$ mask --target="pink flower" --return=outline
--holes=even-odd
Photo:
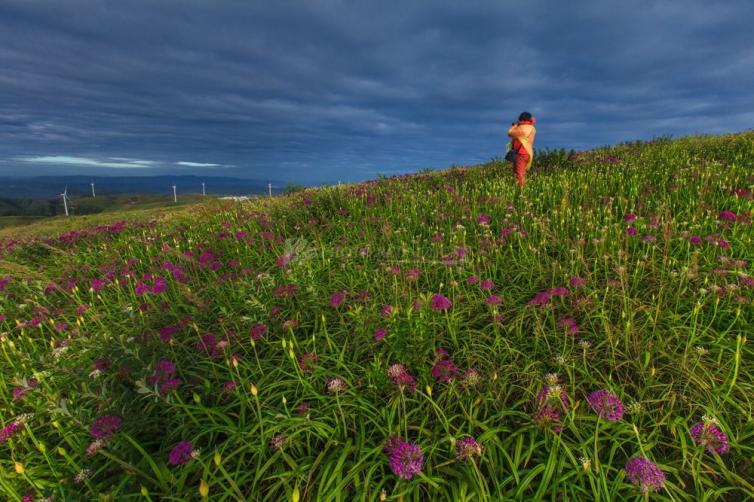
[[[266,325],[260,323],[253,325],[250,329],[250,337],[255,341],[259,340],[263,336],[267,333],[268,329]]]
[[[440,294],[434,294],[431,299],[430,305],[433,310],[438,311],[446,311],[450,309],[452,305],[451,301],[446,297]]]
[[[577,276],[570,278],[569,285],[574,288],[582,287],[584,286],[586,282],[583,278]]]
[[[502,303],[502,299],[500,296],[494,295],[490,295],[486,300],[489,305],[498,305]]]
[[[97,439],[108,439],[112,437],[114,433],[120,430],[121,426],[121,418],[118,416],[110,415],[106,415],[98,418],[94,421],[91,427],[91,434]]]
[[[734,222],[737,220],[737,216],[734,212],[727,210],[725,210],[720,212],[718,216],[719,220],[723,221],[727,221]]]
[[[441,382],[449,382],[453,378],[456,373],[458,369],[452,361],[447,359],[443,359],[436,362],[431,371],[432,377]]]
[[[480,287],[481,290],[485,291],[489,290],[494,289],[495,285],[493,281],[489,280],[485,280],[481,282]]]
[[[345,296],[344,292],[339,291],[334,293],[333,293],[330,298],[330,305],[333,309],[334,308],[340,307],[343,303]]]
[[[638,231],[638,230],[636,227],[630,226],[626,228],[625,233],[630,236],[634,236],[637,235]]]
[[[384,339],[387,334],[387,329],[383,327],[378,327],[380,328],[375,329],[373,336],[376,341],[380,341]]]

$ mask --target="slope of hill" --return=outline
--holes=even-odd
[[[754,134],[626,144],[568,156],[560,151],[541,156],[527,186],[517,191],[507,167],[499,163],[320,189],[244,203],[215,201],[189,206],[172,215],[153,215],[40,237],[28,233],[2,239],[0,286],[0,400],[2,411],[0,491],[18,499],[25,493],[56,498],[262,500],[631,500],[652,496],[662,500],[745,500],[754,497],[754,349],[754,266]]]

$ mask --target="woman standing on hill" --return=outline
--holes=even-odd
[[[518,121],[513,123],[508,131],[508,136],[512,138],[511,149],[513,159],[509,159],[510,151],[506,158],[512,161],[513,165],[513,169],[517,179],[517,185],[522,188],[525,182],[526,172],[530,167],[533,159],[533,146],[536,133],[535,125],[537,120],[528,112],[524,112],[519,115]]]

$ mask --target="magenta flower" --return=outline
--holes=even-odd
[[[627,223],[631,223],[632,222],[636,219],[636,215],[632,213],[627,213],[624,217],[624,218]]]
[[[431,299],[430,305],[433,310],[438,311],[445,311],[451,308],[452,304],[450,300],[446,297],[440,294],[434,294]]]
[[[698,245],[702,243],[703,242],[702,237],[698,236],[694,235],[696,236],[691,236],[689,239],[689,243],[693,245]]]
[[[376,341],[380,341],[384,339],[387,334],[387,329],[383,327],[378,327],[380,328],[375,329],[373,336]]]
[[[637,235],[638,231],[638,230],[636,227],[630,226],[626,228],[625,233],[630,236],[634,236]]]
[[[96,419],[92,424],[90,432],[97,439],[108,439],[112,437],[114,433],[120,430],[121,426],[121,418],[118,416],[110,415],[106,415]]]
[[[175,364],[168,360],[160,360],[155,366],[153,374],[148,377],[146,381],[149,385],[161,384],[163,382],[171,378],[175,375],[176,369]]]
[[[489,305],[498,305],[502,303],[502,299],[500,296],[494,295],[490,295],[486,300]]]
[[[406,276],[407,280],[414,281],[418,279],[418,278],[421,274],[422,273],[420,269],[416,268],[411,268],[406,274]]]
[[[572,318],[563,318],[558,321],[558,325],[561,329],[565,329],[569,334],[575,335],[579,333],[579,328],[578,324],[576,320]]]
[[[416,381],[403,364],[394,364],[388,367],[388,375],[391,379],[394,385],[401,390],[405,390],[409,392],[414,392],[416,389]]]
[[[574,288],[582,287],[584,286],[586,282],[583,278],[576,276],[577,277],[572,277],[569,282],[570,286]]]
[[[306,415],[310,408],[310,405],[307,403],[302,403],[297,409],[298,414],[301,415]]]
[[[173,391],[177,390],[182,382],[179,378],[172,378],[163,382],[160,386],[159,391],[160,395],[164,396]]]
[[[728,439],[725,433],[713,422],[709,421],[702,423],[697,423],[692,427],[690,431],[692,438],[696,444],[704,446],[710,453],[718,454],[722,454],[728,451],[729,447]]]
[[[723,221],[727,221],[734,222],[737,220],[737,216],[734,212],[727,210],[725,210],[720,212],[718,216],[719,220]]]
[[[479,216],[477,221],[478,223],[483,225],[487,225],[490,223],[491,219],[489,215],[488,215],[483,214]]]
[[[20,431],[23,427],[23,421],[17,419],[5,426],[0,432],[0,444],[4,444],[12,437]]]
[[[432,377],[441,382],[449,382],[453,378],[456,373],[458,369],[452,361],[447,359],[443,359],[436,362],[431,371]]]
[[[617,421],[622,418],[624,410],[623,404],[619,397],[605,390],[598,390],[591,393],[588,397],[588,401],[590,405],[601,417],[611,421]]]
[[[474,275],[467,277],[467,284],[471,285],[475,284],[479,281],[479,277],[475,275]]]
[[[635,457],[627,462],[626,467],[626,472],[629,480],[635,484],[639,485],[640,489],[643,493],[647,493],[660,489],[664,486],[665,478],[664,474],[656,464],[644,457]]]
[[[456,443],[456,457],[463,460],[471,460],[475,457],[481,456],[483,449],[481,445],[472,437],[466,437],[459,439]]]
[[[255,341],[259,340],[263,336],[267,333],[268,329],[266,325],[259,323],[261,324],[256,324],[250,328],[250,337]]]
[[[380,310],[381,314],[385,317],[388,318],[392,316],[396,311],[395,307],[394,307],[390,305],[384,305]]]
[[[176,466],[186,464],[190,460],[193,447],[191,441],[181,441],[175,445],[169,454],[169,464]]]
[[[393,449],[390,455],[390,466],[393,473],[401,478],[408,480],[422,472],[424,462],[424,457],[418,445],[407,442],[401,442]]]
[[[528,301],[528,305],[535,305],[539,306],[546,305],[551,303],[551,297],[549,291],[544,291],[536,294],[533,298]]]
[[[330,305],[332,308],[336,308],[341,306],[342,305],[345,298],[345,294],[341,291],[340,291],[333,293],[330,298]]]
[[[556,297],[564,297],[569,295],[569,290],[565,287],[561,286],[559,287],[555,287],[550,289],[549,292],[551,296]]]
[[[537,395],[536,400],[540,406],[547,405],[560,407],[567,411],[570,406],[570,400],[566,388],[563,386],[556,383],[551,385],[544,385],[543,387]]]
[[[495,288],[495,283],[491,280],[483,280],[480,285],[480,289],[484,291],[490,290]]]
[[[532,416],[532,420],[535,424],[544,429],[550,429],[557,433],[562,432],[561,411],[557,408],[546,404],[539,407]]]

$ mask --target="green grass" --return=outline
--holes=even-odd
[[[626,461],[642,455],[657,464],[666,478],[663,487],[647,496],[656,500],[744,500],[754,497],[754,354],[749,337],[754,327],[753,243],[754,134],[628,144],[572,156],[557,151],[541,155],[523,192],[517,190],[507,167],[499,163],[313,190],[243,204],[214,201],[184,208],[166,216],[146,211],[121,228],[32,226],[17,245],[6,246],[14,236],[4,232],[0,265],[9,279],[1,295],[0,394],[1,424],[24,423],[0,448],[0,493],[15,501],[28,492],[63,500],[197,500],[206,492],[209,500],[642,500],[644,494],[626,477]],[[395,475],[382,445],[392,434],[421,447],[423,471],[407,481]],[[713,416],[729,440],[730,450],[719,456],[694,443],[689,430],[705,416]],[[621,398],[626,411],[617,422],[598,417],[586,397],[601,388]],[[104,414],[121,417],[121,427],[92,455],[92,423]],[[169,465],[169,452],[181,441],[190,441],[197,453],[182,466]],[[416,379],[416,390],[394,386],[387,370],[399,363]],[[469,435],[484,449],[470,460],[456,458],[455,443]],[[459,368],[450,382],[433,378],[433,365],[443,357]],[[170,376],[155,370],[162,359],[175,363],[174,389],[161,387]],[[535,419],[545,403],[556,409],[558,424]],[[433,295],[444,295],[453,306],[440,312],[431,308]],[[721,219],[721,210],[735,213],[736,222]],[[251,334],[258,324],[267,328],[255,341]],[[332,393],[335,378],[343,380],[345,388]],[[570,285],[573,277],[583,278],[584,286]],[[530,304],[548,296],[547,305]]]

